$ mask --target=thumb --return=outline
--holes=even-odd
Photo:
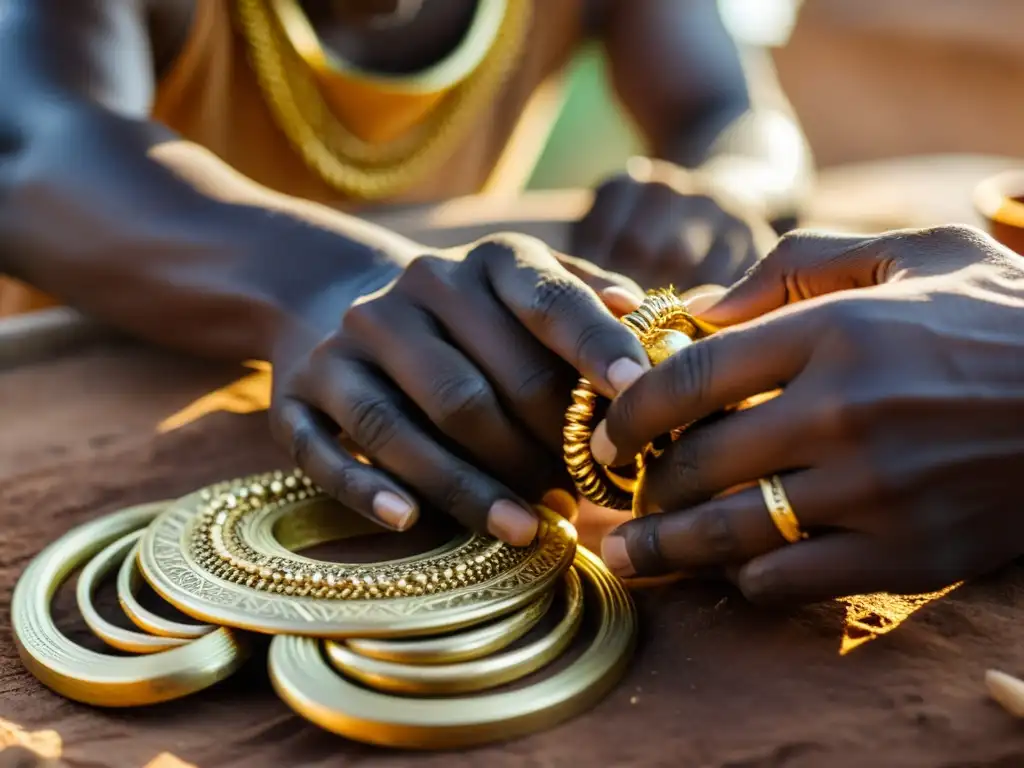
[[[879,245],[881,237],[835,235],[805,231],[788,234],[780,240],[774,249],[713,303],[698,310],[700,318],[713,325],[726,326],[747,321],[789,304],[848,289],[871,287],[885,281],[890,260]]]

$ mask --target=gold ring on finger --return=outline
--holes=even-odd
[[[802,530],[798,519],[784,489],[781,478],[776,474],[767,479],[759,479],[759,483],[764,500],[772,520],[779,532],[788,543],[795,543],[809,536]]]

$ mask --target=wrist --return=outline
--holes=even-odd
[[[275,308],[274,317],[262,342],[265,359],[269,361],[284,360],[293,355],[310,349],[340,327],[345,312],[360,298],[382,290],[401,274],[402,266],[397,263],[374,264],[356,275],[348,271],[319,282],[300,294],[279,295],[274,299]]]
[[[703,195],[712,198],[721,207],[745,219],[756,217],[767,220],[766,196],[762,192],[763,184],[754,184],[750,181],[767,173],[760,162],[746,158],[730,156],[721,156],[699,168],[691,169],[670,160],[635,157],[629,161],[628,172],[633,178],[646,183],[659,183],[667,185],[680,195],[693,196]]]

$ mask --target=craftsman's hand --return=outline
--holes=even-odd
[[[345,313],[340,327],[310,350],[283,350],[275,361],[275,387],[271,416],[278,439],[290,448],[295,461],[318,484],[347,505],[390,528],[402,531],[416,520],[419,500],[449,513],[472,529],[489,532],[515,545],[532,541],[538,524],[527,502],[537,502],[548,489],[570,487],[561,456],[561,431],[572,388],[581,372],[609,397],[632,383],[648,366],[642,346],[581,279],[568,271],[543,243],[522,235],[492,237],[472,247],[418,258],[384,289],[360,299]],[[359,463],[339,445],[338,434],[376,465]]]
[[[604,183],[597,191],[592,208],[573,228],[569,252],[605,269],[628,276],[647,289],[674,286],[682,291],[703,284],[730,285],[763,255],[774,240],[774,233],[766,222],[745,211],[734,201],[726,201],[706,192],[691,173],[669,163],[646,161],[631,165],[631,172]]]
[[[671,428],[705,417],[748,397],[782,388],[778,397],[691,428],[648,467],[647,488],[652,505],[666,511],[626,523],[603,541],[604,556],[621,575],[738,567],[737,584],[753,601],[809,600],[876,591],[923,592],[999,567],[1024,551],[1024,259],[970,227],[943,227],[867,238],[796,235],[785,238],[776,250],[702,315],[707,321],[730,327],[685,349],[643,377],[613,403],[592,444],[598,460],[618,462]],[[772,522],[755,480],[778,474],[808,540],[786,544]]]

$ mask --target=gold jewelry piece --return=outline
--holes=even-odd
[[[76,591],[77,604],[84,621],[93,633],[111,647],[131,653],[144,654],[161,652],[188,643],[185,639],[154,636],[121,628],[104,619],[98,612],[93,603],[93,597],[102,578],[123,562],[142,534],[141,529],[115,541],[90,560],[79,576]]]
[[[567,412],[563,434],[563,456],[570,475],[579,493],[595,505],[625,511],[633,508],[633,499],[637,486],[637,474],[642,467],[642,455],[637,457],[632,475],[626,475],[598,465],[591,451],[590,440],[605,404],[586,378],[581,378],[572,394],[572,402]],[[687,311],[684,300],[671,289],[651,291],[638,309],[620,319],[641,341],[653,365],[657,365],[682,348],[713,331],[711,326],[698,320]]]
[[[50,604],[58,589],[73,572],[110,544],[149,524],[165,507],[166,502],[139,506],[91,521],[70,531],[48,547],[32,561],[16,585],[11,606],[13,633],[22,661],[32,674],[48,687],[67,698],[87,704],[110,707],[140,706],[177,699],[208,687],[232,674],[246,658],[247,650],[238,636],[228,629],[221,629],[193,642],[161,653],[124,658],[96,653],[74,643],[59,631],[50,614]]]
[[[379,690],[369,690],[333,673],[319,643],[343,632],[308,638],[286,633],[271,641],[270,668],[276,691],[299,713],[326,728],[366,743],[418,747],[475,745],[531,732],[573,716],[602,698],[624,672],[636,632],[635,608],[621,584],[590,551],[576,548],[576,531],[561,517],[543,508],[539,541],[506,562],[489,549],[472,551],[470,534],[423,555],[366,566],[328,564],[290,552],[374,525],[362,518],[348,520],[300,474],[274,473],[216,485],[176,502],[143,505],[100,518],[70,531],[36,557],[17,583],[12,602],[14,636],[25,666],[44,684],[67,698],[98,706],[121,707],[145,705],[182,697],[221,681],[239,667],[249,651],[233,630],[221,627],[197,639],[152,637],[167,650],[128,658],[100,655],[72,643],[54,626],[49,606],[59,586],[84,564],[77,595],[90,627],[115,647],[151,651],[153,646],[138,634],[108,625],[95,611],[91,601],[100,578],[124,557],[119,576],[123,591],[134,599],[133,563],[149,551],[159,565],[166,549],[176,548],[189,563],[156,572],[178,590],[196,589],[197,601],[207,607],[232,576],[259,578],[245,587],[243,599],[228,591],[232,611],[249,611],[265,632],[267,596],[291,602],[295,613],[319,628],[326,619],[308,606],[342,606],[346,612],[363,607],[364,614],[342,614],[364,622],[366,614],[391,608],[392,628],[374,622],[379,639],[356,638],[327,647],[334,664]],[[416,695],[476,691],[515,680],[548,664],[569,646],[581,623],[583,595],[580,574],[590,582],[600,625],[582,657],[544,682],[510,692],[425,700]],[[487,657],[527,632],[551,606],[554,580],[565,575],[566,614],[550,633],[520,648]],[[451,556],[458,553],[451,573],[437,567],[409,594],[391,574]],[[334,573],[325,567],[370,569],[359,590],[340,582],[316,594],[311,587]],[[445,620],[432,627],[417,622],[415,630],[435,637],[398,640],[410,632],[409,613],[395,607],[413,605]],[[290,567],[291,580],[246,571],[256,557],[267,558],[257,567]],[[410,665],[359,655],[360,640],[372,652],[413,660]],[[491,622],[459,633],[436,636],[473,621]],[[217,570],[187,571],[201,561]],[[483,615],[480,604],[501,610]],[[352,588],[350,595],[327,593]],[[477,553],[467,561],[466,549]]]
[[[565,577],[566,614],[547,635],[518,649],[471,661],[442,665],[417,666],[363,657],[339,643],[329,641],[324,645],[328,659],[339,672],[377,690],[406,695],[445,695],[469,693],[496,687],[519,679],[541,668],[555,659],[570,645],[579,628],[583,611],[582,588],[578,574],[571,567]]]
[[[786,495],[781,479],[778,475],[774,475],[769,479],[759,479],[759,483],[766,506],[773,522],[784,539],[791,544],[809,537],[802,531],[797,517]]]
[[[365,689],[332,672],[315,639],[281,635],[273,639],[270,648],[270,675],[276,691],[296,712],[324,729],[366,743],[414,749],[464,748],[496,740],[506,740],[548,728],[585,711],[598,702],[618,681],[627,667],[636,632],[636,612],[628,593],[597,557],[581,546],[577,548],[574,564],[579,573],[591,583],[599,618],[599,626],[589,646],[574,663],[539,683],[516,690],[483,695],[433,699],[406,698]]]
[[[531,630],[547,612],[553,601],[554,591],[550,590],[539,599],[511,615],[485,625],[443,636],[408,639],[381,639],[353,638],[345,641],[345,645],[354,652],[364,657],[403,664],[434,665],[454,664],[484,657],[506,648]]]
[[[276,122],[308,166],[327,183],[345,195],[366,200],[388,197],[406,190],[446,160],[484,112],[517,65],[530,27],[532,0],[508,0],[506,12],[493,47],[473,73],[444,97],[423,125],[395,141],[377,145],[362,141],[344,127],[330,110],[307,63],[300,56],[283,28],[281,14],[272,4],[282,0],[236,0],[240,30],[248,46],[251,63]]]
[[[303,519],[315,519],[319,524],[305,528],[319,531],[330,521],[352,523],[358,516],[325,496],[300,472],[285,475],[279,471],[222,484],[175,501],[148,529],[142,540],[139,560],[142,574],[158,594],[187,615],[202,621],[270,634],[284,633],[328,638],[413,636],[453,631],[505,615],[528,604],[550,589],[571,564],[576,544],[576,530],[561,517],[538,506],[541,523],[534,543],[524,548],[511,547],[491,537],[465,533],[433,551],[417,556],[375,564],[340,564],[297,556],[281,545],[281,530],[303,525]]]
[[[121,564],[117,578],[117,587],[119,602],[123,611],[138,628],[149,634],[167,638],[196,639],[217,629],[214,625],[184,623],[164,618],[146,609],[136,598],[136,594],[142,586],[143,582],[138,566],[139,543],[137,539],[135,544]],[[141,538],[141,531],[137,537]]]

